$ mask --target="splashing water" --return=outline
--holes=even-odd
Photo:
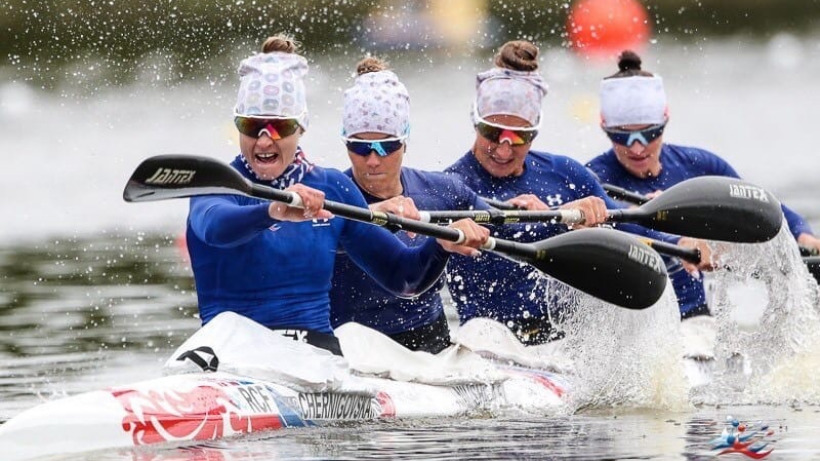
[[[803,263],[793,238],[785,224],[776,238],[764,244],[720,244],[716,250],[720,253],[719,262],[726,270],[716,271],[713,276],[710,306],[717,323],[716,365],[714,380],[708,389],[703,389],[696,398],[703,403],[731,402],[745,404],[820,403],[820,387],[817,375],[820,370],[820,358],[811,352],[820,347],[820,316],[818,312],[818,286]],[[757,301],[764,305],[758,321],[747,318],[754,315],[753,299],[738,300],[732,296],[732,290],[756,284],[763,286],[766,295]]]
[[[560,321],[559,326],[566,334],[563,345],[574,364],[575,378],[569,411],[574,412],[580,409],[606,407],[655,408],[676,411],[688,407],[689,385],[682,366],[682,346],[679,340],[680,316],[674,293],[670,285],[659,302],[647,309],[638,311],[619,308],[574,290],[568,290],[564,287],[553,289],[551,293],[565,293],[557,301],[568,307],[563,311],[572,313]],[[549,284],[561,284],[550,280]]]

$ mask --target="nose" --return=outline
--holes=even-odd
[[[256,142],[257,146],[261,148],[266,148],[276,144],[275,143],[271,137],[265,132],[262,132]]]
[[[366,158],[366,165],[371,168],[375,168],[379,166],[381,163],[381,157],[376,154],[375,151],[371,151],[369,155]]]
[[[628,147],[630,152],[636,155],[640,155],[641,154],[646,150],[646,146],[643,145],[643,144],[636,140]]]
[[[495,149],[495,153],[496,157],[498,157],[502,159],[506,159],[512,156],[513,152],[512,145],[508,142],[499,143]]]

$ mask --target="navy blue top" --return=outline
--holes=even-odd
[[[414,248],[409,248],[388,231],[373,225],[339,218],[298,222],[277,221],[268,216],[268,201],[237,195],[216,195],[191,198],[187,232],[187,241],[196,284],[201,318],[203,325],[221,312],[233,311],[272,328],[296,328],[331,333],[329,295],[337,246],[344,248],[353,261],[387,290],[398,295],[411,296],[423,292],[440,278],[449,255],[435,240],[429,239]],[[353,182],[338,170],[315,167],[301,180],[304,185],[325,191],[326,199],[366,208],[366,202]],[[238,158],[230,165],[249,179],[256,182]]]
[[[663,143],[660,153],[660,160],[662,167],[660,174],[656,177],[641,178],[633,175],[621,165],[612,149],[591,160],[587,165],[592,171],[596,173],[602,182],[612,184],[636,192],[644,194],[666,189],[685,180],[701,176],[713,175],[740,178],[734,169],[724,160],[715,154],[699,148],[681,146]],[[791,232],[796,239],[802,233],[812,234],[811,226],[798,214],[784,205],[782,208]]]
[[[479,259],[453,256],[447,266],[448,286],[462,323],[475,317],[485,317],[504,322],[530,317],[541,317],[560,314],[561,305],[553,297],[561,295],[536,278],[536,270],[529,265],[513,261],[485,251]],[[500,178],[493,177],[480,166],[473,153],[469,152],[444,171],[461,176],[467,186],[483,197],[507,200],[525,193],[534,194],[549,206],[556,206],[589,196],[597,196],[604,200],[608,209],[624,208],[610,199],[591,173],[580,163],[568,157],[539,152],[530,151],[526,157],[523,175]],[[518,224],[499,226],[493,230],[493,236],[524,242],[538,241],[567,231],[567,226],[558,224]],[[616,228],[675,244],[679,238],[650,230],[634,224],[618,224]]]
[[[613,149],[591,160],[587,165],[598,177],[601,182],[618,186],[634,192],[645,194],[666,189],[685,180],[701,176],[713,175],[740,178],[734,169],[720,157],[703,149],[674,145],[663,143],[659,156],[662,168],[658,177],[641,178],[633,175],[619,162]],[[706,302],[702,280],[692,276],[680,268],[670,269],[670,277],[677,295],[681,313],[684,313]],[[811,233],[811,227],[797,214],[783,205],[783,210],[791,231],[795,237],[804,232]]]
[[[331,311],[331,324],[334,328],[347,322],[354,321],[390,335],[396,334],[429,324],[438,318],[444,310],[439,292],[445,283],[442,277],[433,288],[414,298],[408,299],[399,298],[383,289],[354,264],[346,252],[340,250],[337,255],[330,297]],[[402,167],[400,177],[404,196],[412,198],[418,210],[449,210],[488,209],[487,205],[478,199],[476,194],[455,177],[435,172],[428,172]],[[395,234],[409,246],[417,246],[432,238],[418,235],[411,239],[404,230]],[[369,194],[358,186],[368,204],[385,200]],[[352,169],[344,172],[353,179]]]

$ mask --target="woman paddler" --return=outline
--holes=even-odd
[[[423,292],[438,280],[452,251],[473,256],[488,238],[488,231],[469,220],[453,223],[467,236],[463,246],[427,238],[420,246],[408,247],[387,230],[371,225],[332,217],[323,207],[324,198],[365,208],[367,203],[351,179],[337,170],[319,167],[309,162],[298,142],[309,124],[304,78],[308,70],[306,59],[296,53],[296,44],[287,36],[275,36],[265,41],[261,53],[245,59],[239,66],[240,83],[234,117],[240,140],[240,153],[230,165],[253,182],[294,192],[302,198],[304,209],[237,195],[200,196],[191,199],[187,231],[187,239],[197,290],[201,320],[204,325],[221,312],[231,311],[249,318],[287,337],[305,339],[309,343],[340,355],[341,351],[330,325],[329,295],[336,251],[340,246],[355,264],[387,290],[397,295],[410,296]],[[292,330],[302,330],[295,336]]]
[[[601,181],[652,197],[674,185],[691,178],[710,175],[739,178],[738,174],[724,159],[704,149],[663,143],[663,132],[669,120],[667,101],[662,78],[642,69],[640,56],[626,49],[619,57],[618,72],[603,79],[600,86],[601,127],[612,143],[612,149],[590,160],[587,165]],[[709,314],[702,278],[673,267],[669,272],[677,296],[682,319]],[[800,215],[783,205],[783,211],[791,232],[797,243],[820,251],[820,240],[816,238],[807,222]]]
[[[530,150],[541,125],[541,103],[547,92],[547,86],[538,72],[538,47],[527,41],[514,41],[504,44],[495,58],[495,67],[477,75],[476,96],[472,111],[472,120],[476,135],[472,148],[446,171],[460,176],[469,187],[481,196],[507,201],[513,205],[531,210],[545,210],[552,206],[562,209],[579,209],[583,211],[587,227],[604,223],[607,208],[621,208],[605,192],[595,178],[583,165],[569,157]],[[448,266],[448,286],[462,323],[478,316],[493,319],[506,325],[526,345],[540,344],[561,336],[553,327],[554,320],[563,314],[560,303],[555,302],[556,293],[550,292],[533,276],[531,268],[487,252],[478,258],[452,258]],[[532,224],[501,226],[495,231],[503,238],[512,236],[517,240],[531,242],[544,239],[567,230],[566,225]],[[708,249],[703,242],[660,233],[633,224],[620,224],[616,228],[683,246],[698,246],[706,256],[702,268],[708,268]],[[689,265],[690,270],[698,270],[695,266]]]
[[[419,210],[457,210],[490,208],[456,177],[438,172],[429,172],[402,166],[410,130],[410,98],[406,87],[381,59],[369,56],[357,64],[357,76],[352,87],[344,92],[343,117],[343,139],[352,167],[345,172],[361,192],[371,209],[393,213],[411,219],[419,219]],[[331,295],[331,323],[334,328],[347,322],[356,322],[379,331],[411,350],[438,353],[450,345],[450,333],[439,290],[445,285],[442,277],[431,290],[411,299],[401,298],[385,290],[354,263],[346,252],[342,251],[337,255]],[[396,235],[409,246],[416,247],[427,243],[430,238],[399,231]]]

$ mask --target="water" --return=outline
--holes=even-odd
[[[347,428],[297,429],[290,431],[250,437],[237,442],[215,443],[161,450],[129,451],[112,451],[76,457],[54,458],[61,459],[113,461],[118,460],[153,461],[208,460],[233,461],[283,459],[414,459],[418,460],[477,459],[570,459],[587,460],[614,459],[713,459],[717,451],[710,449],[710,442],[726,423],[723,413],[705,409],[688,416],[674,415],[664,420],[653,414],[599,414],[540,420],[513,418],[418,421],[411,425],[404,423],[388,423],[351,430]],[[779,439],[770,445],[775,447],[775,455],[768,459],[805,459],[810,455],[805,449],[817,428],[816,415],[794,412],[789,414],[790,426],[779,420],[768,423]],[[753,414],[761,408],[750,408],[737,415]],[[744,459],[740,454],[725,459]]]
[[[91,76],[79,82],[62,75],[55,90],[45,91],[8,81],[0,85],[0,147],[4,161],[0,176],[0,333],[0,420],[4,421],[43,400],[158,376],[168,354],[199,326],[191,273],[177,242],[187,214],[185,201],[129,205],[120,199],[125,181],[142,158],[159,153],[194,153],[230,160],[238,149],[229,118],[235,91],[232,73],[239,56],[212,74],[229,76],[164,86],[149,72],[130,86],[95,85]],[[290,431],[192,447],[114,451],[59,459],[151,460],[350,459],[454,459],[475,458],[540,459],[570,455],[578,459],[706,459],[716,456],[708,442],[721,434],[729,415],[751,422],[762,420],[774,429],[768,439],[776,449],[770,459],[820,458],[820,442],[816,442],[820,388],[818,359],[800,355],[780,368],[777,375],[793,379],[788,386],[769,380],[750,384],[771,389],[755,400],[702,396],[682,409],[611,407],[558,417],[516,415],[404,422]],[[661,74],[666,82],[672,120],[664,138],[670,142],[701,146],[724,156],[746,179],[766,187],[820,228],[814,131],[805,128],[820,100],[814,77],[820,70],[820,38],[781,35],[766,43],[746,43],[740,38],[684,44],[660,43],[645,55],[645,67]],[[413,126],[406,165],[440,170],[468,150],[472,137],[469,119],[474,73],[488,66],[486,55],[408,54],[387,56],[412,93]],[[587,63],[561,50],[545,50],[542,68],[551,89],[544,106],[544,126],[534,148],[568,155],[583,161],[604,150],[608,143],[597,126],[596,91],[599,78],[613,72],[614,64]],[[323,165],[345,168],[348,162],[338,139],[341,89],[347,87],[357,56],[313,57],[310,87],[311,126],[303,144],[311,159]],[[609,351],[612,361],[641,361],[641,350],[636,346],[626,351]],[[778,341],[790,331],[778,330]]]

